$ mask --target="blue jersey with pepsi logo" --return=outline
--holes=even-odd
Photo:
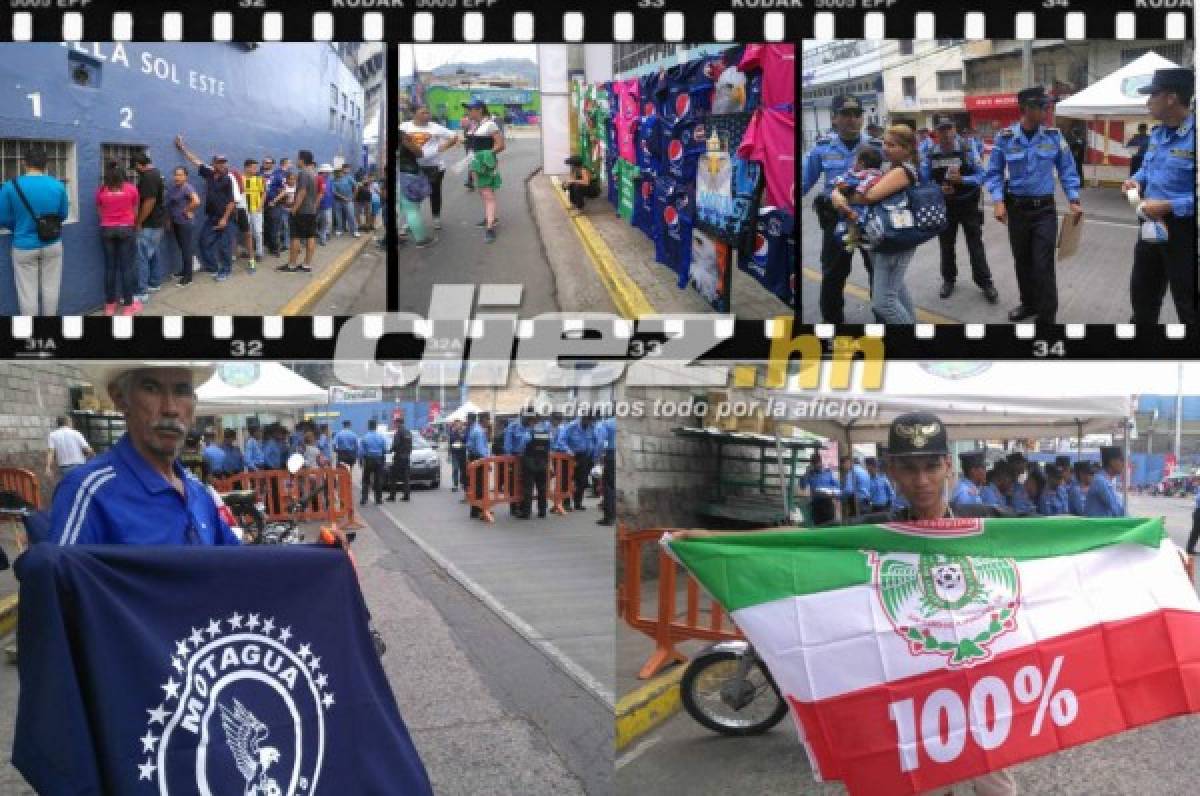
[[[665,72],[666,88],[663,110],[666,122],[673,126],[684,121],[693,121],[704,117],[711,110],[713,91],[716,81],[724,67],[721,56],[696,59],[670,68]]]
[[[707,125],[702,121],[694,120],[681,122],[672,127],[666,142],[666,158],[667,172],[672,178],[689,182],[695,179],[698,159],[707,152]]]
[[[657,175],[662,173],[664,169],[663,160],[663,125],[653,102],[646,99],[643,103],[643,110],[640,118],[637,139],[638,166],[644,171],[652,171]]]
[[[632,224],[652,239],[656,238],[655,198],[656,177],[653,171],[642,171],[640,180],[637,186],[632,216]]]
[[[761,209],[750,258],[739,258],[744,270],[753,276],[767,289],[789,305],[794,306],[795,297],[794,242],[794,216],[774,207]]]
[[[678,276],[678,285],[681,289],[687,285],[690,268],[692,249],[692,232],[694,220],[694,206],[691,193],[693,185],[676,183],[667,201],[663,204],[661,218],[661,244],[664,257],[661,261],[676,272]]]

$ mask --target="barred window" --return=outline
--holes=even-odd
[[[331,106],[337,107],[339,98],[339,92],[337,87],[334,83],[330,85],[331,93]]]
[[[108,161],[116,161],[123,169],[128,179],[133,182],[137,182],[137,173],[132,163],[132,159],[135,154],[144,154],[147,150],[146,145],[114,144],[110,143],[101,145],[101,160],[100,169],[101,181]]]
[[[337,127],[338,114],[336,109],[330,109],[329,126],[329,132],[335,132]]]
[[[48,159],[46,172],[64,183],[67,190],[70,206],[67,222],[75,222],[78,218],[78,191],[76,175],[77,171],[75,143],[68,141],[0,138],[0,185],[22,174],[24,153],[36,146],[45,150]]]
[[[936,73],[937,85],[938,91],[947,91],[962,90],[963,86],[962,75],[961,71],[942,71]]]

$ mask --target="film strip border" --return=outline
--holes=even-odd
[[[290,0],[286,11],[271,9],[269,0],[213,0],[200,9],[135,10],[133,0],[9,0],[10,7],[0,12],[0,41],[47,41],[78,40],[189,41],[372,40],[461,43],[482,42],[778,41],[808,38],[1068,38],[1072,39],[1185,38],[1192,36],[1192,0],[1073,0],[1010,0],[1001,11],[989,0],[960,0],[951,14],[940,0],[614,0],[592,6],[572,8],[573,3],[521,0]]]
[[[210,359],[317,360],[336,359],[413,361],[439,357],[481,362],[528,359],[635,360],[657,357],[667,361],[761,361],[829,356],[848,348],[874,352],[892,359],[1035,359],[1090,360],[1195,358],[1200,350],[1200,330],[1179,325],[945,325],[919,324],[913,327],[874,325],[799,325],[790,318],[750,320],[701,315],[652,317],[630,322],[602,314],[541,316],[531,319],[482,312],[471,318],[425,320],[402,314],[376,314],[347,317],[87,317],[16,317],[0,323],[0,358],[33,359],[193,358]]]

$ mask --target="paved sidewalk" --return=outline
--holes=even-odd
[[[1081,192],[1085,224],[1078,253],[1056,264],[1059,299],[1058,323],[1125,323],[1130,319],[1129,280],[1138,228],[1134,213],[1118,188],[1084,188]],[[1006,227],[994,220],[991,201],[984,200],[984,240],[988,263],[1000,296],[997,305],[989,304],[970,278],[970,263],[963,234],[958,234],[957,252],[958,277],[954,293],[948,299],[941,299],[940,251],[936,239],[919,247],[905,279],[923,323],[1008,323],[1007,313],[1019,303],[1014,266]],[[821,322],[819,306],[821,231],[812,208],[816,189],[805,198],[800,212],[801,230],[802,319],[807,323]],[[860,254],[856,254],[846,293],[846,323],[872,323],[866,271]],[[1178,318],[1168,293],[1161,317],[1162,323],[1174,323]],[[1068,211],[1066,198],[1059,190],[1055,201],[1060,218]]]
[[[258,261],[256,273],[249,273],[246,260],[239,258],[234,262],[230,278],[223,282],[216,282],[197,260],[192,283],[185,288],[177,287],[177,274],[166,278],[160,291],[151,295],[141,314],[158,316],[175,315],[215,315],[250,316],[302,314],[349,269],[376,244],[372,232],[363,232],[360,238],[345,236],[331,238],[327,245],[317,247],[310,274],[276,272],[276,266],[288,263],[286,255],[276,258],[267,253],[266,259]],[[379,293],[385,292],[386,284],[379,284]],[[304,262],[302,252],[297,262]],[[374,234],[383,234],[378,227]]]

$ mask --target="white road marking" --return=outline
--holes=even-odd
[[[620,770],[625,766],[633,762],[644,753],[660,741],[659,736],[654,735],[639,742],[615,761],[615,769]]]

